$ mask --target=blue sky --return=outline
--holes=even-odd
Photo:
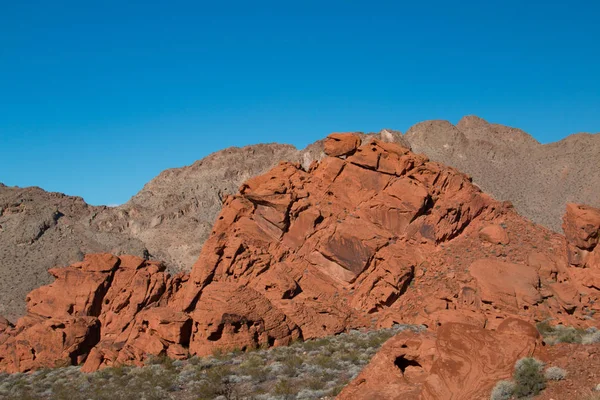
[[[377,131],[384,127],[406,131],[412,124],[429,119],[446,119],[456,123],[463,115],[474,114],[491,121],[522,128],[544,143],[558,140],[573,132],[600,132],[600,1],[440,1],[416,2],[300,1],[254,2],[154,1],[0,1],[0,182],[24,187],[32,185],[83,197],[92,204],[121,204],[163,169],[187,165],[220,148],[263,142],[286,142],[301,147],[335,130]]]

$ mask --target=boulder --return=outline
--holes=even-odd
[[[597,246],[600,236],[600,210],[585,205],[569,203],[563,219],[563,228],[567,241],[567,254],[570,265],[577,267],[600,268],[600,251]]]
[[[504,229],[500,225],[492,224],[481,229],[479,233],[480,238],[483,240],[493,244],[498,244],[505,245],[509,243],[509,239],[508,235]]]
[[[568,203],[563,220],[563,231],[568,242],[580,249],[588,251],[592,251],[597,245],[600,238],[600,210],[595,208],[580,204]]]
[[[243,350],[276,345],[285,345],[300,337],[301,333],[297,326],[283,313],[276,308],[263,296],[255,290],[228,283],[217,283],[210,285],[204,291],[196,309],[190,314],[193,321],[190,349],[191,354],[204,356],[212,354],[216,349],[239,349]]]
[[[406,331],[400,333],[385,343],[369,364],[340,394],[337,398],[341,400],[394,399],[426,399],[431,400],[487,398],[494,384],[499,380],[509,378],[512,374],[515,362],[523,357],[530,356],[541,343],[539,334],[533,325],[519,319],[507,319],[494,331],[471,325],[451,322],[442,325],[435,333],[418,333]]]
[[[336,397],[340,400],[381,399],[418,399],[423,386],[426,381],[437,354],[435,335],[429,332],[416,333],[411,331],[403,331],[387,341],[357,377]]]
[[[45,367],[52,367],[76,365],[84,361],[88,353],[98,342],[100,334],[100,325],[98,319],[94,317],[62,317],[46,319],[40,318],[30,325],[24,326],[13,336],[0,345],[0,370],[11,373],[18,372],[26,372]]]
[[[525,264],[517,264],[509,263],[487,259],[480,259],[471,264],[469,271],[470,275],[475,278],[481,299],[485,303],[508,310],[513,311],[531,308],[542,301],[542,297],[539,291],[539,276],[535,268]]]
[[[345,156],[354,153],[360,145],[361,141],[360,137],[353,133],[332,133],[325,139],[324,146],[324,150],[325,154],[329,156],[336,157]]]

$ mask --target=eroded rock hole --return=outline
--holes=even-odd
[[[323,222],[324,218],[322,215],[319,215],[314,222],[314,226],[316,227],[318,225]]]
[[[405,358],[403,357],[405,356],[401,356],[397,357],[394,363],[396,367],[398,367],[404,375],[405,370],[409,367],[417,367],[422,368],[422,367],[417,361],[413,360],[409,360]]]

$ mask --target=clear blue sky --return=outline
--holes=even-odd
[[[429,119],[446,119],[456,123],[463,115],[474,114],[491,121],[522,128],[542,142],[556,141],[573,132],[600,132],[600,1],[428,1],[424,2],[330,1],[188,1],[0,1],[0,183],[22,186],[34,185],[83,197],[92,204],[118,204],[126,201],[162,169],[186,165],[220,148],[263,142],[287,142],[301,147],[336,130],[377,131],[384,127],[406,131],[412,124]]]

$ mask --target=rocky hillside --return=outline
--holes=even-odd
[[[223,208],[190,274],[168,275],[161,264],[136,257],[105,254],[86,255],[83,262],[51,270],[56,282],[33,291],[27,298],[27,314],[13,326],[6,321],[0,323],[0,370],[26,371],[59,364],[83,364],[84,372],[121,364],[142,364],[149,356],[165,354],[173,358],[207,355],[224,348],[246,349],[289,344],[295,340],[317,338],[357,328],[386,328],[401,322],[428,326],[432,335],[448,335],[449,340],[437,340],[438,353],[421,353],[428,346],[418,346],[412,339],[397,346],[414,355],[400,360],[400,368],[428,365],[424,378],[436,374],[426,386],[408,386],[434,394],[444,390],[457,394],[479,394],[488,389],[491,380],[467,374],[462,386],[453,381],[454,366],[444,362],[444,351],[453,354],[457,337],[472,336],[472,349],[482,349],[482,355],[460,350],[468,361],[460,371],[481,371],[467,367],[493,358],[493,365],[509,365],[518,357],[531,354],[541,345],[532,322],[551,320],[583,328],[599,325],[595,315],[600,309],[600,261],[599,254],[600,210],[575,204],[568,206],[564,222],[565,237],[517,215],[510,204],[499,202],[479,190],[466,175],[398,145],[376,140],[361,146],[357,135],[331,135],[323,146],[329,156],[305,169],[300,163],[285,162],[243,184],[237,195],[225,197]],[[501,352],[492,352],[482,344],[514,342],[514,346],[494,346]],[[441,360],[422,361],[439,353]]]
[[[190,270],[210,232],[214,219],[221,209],[223,198],[236,192],[243,181],[265,172],[283,159],[307,165],[323,156],[321,141],[300,151],[290,145],[262,144],[238,148],[229,148],[215,153],[186,167],[166,170],[145,185],[143,189],[128,202],[120,207],[96,207],[88,205],[81,198],[46,192],[39,188],[24,188],[10,187],[0,184],[0,285],[0,314],[14,321],[25,312],[25,295],[35,288],[53,281],[47,269],[83,260],[83,253],[108,252],[116,254],[130,254],[162,260],[170,271]],[[394,132],[383,132],[383,137],[389,140],[402,142],[402,136]],[[382,137],[378,134],[370,137]]]
[[[596,162],[600,153],[600,135],[582,133],[569,136],[559,142],[543,145],[521,130],[487,122],[475,116],[463,117],[455,127],[447,121],[426,121],[411,127],[404,136],[415,152],[425,154],[432,159],[455,167],[472,176],[475,183],[499,200],[510,200],[521,215],[559,232],[561,227],[561,219],[566,202],[577,202],[600,207],[600,193],[597,188],[600,184],[600,163]]]
[[[0,313],[13,320],[24,312],[24,301],[28,292],[51,281],[48,269],[55,266],[66,265],[83,258],[83,254],[108,251],[117,254],[134,254],[140,256],[148,255],[144,243],[124,233],[102,232],[93,228],[95,218],[98,214],[113,212],[106,207],[95,207],[87,205],[81,198],[68,196],[57,193],[50,193],[35,187],[24,189],[0,186]]]
[[[26,293],[52,280],[47,270],[57,265],[64,265],[81,260],[84,253],[95,252],[128,253],[162,260],[170,271],[189,271],[197,257],[226,196],[235,193],[242,183],[251,177],[264,173],[282,160],[301,163],[305,169],[314,161],[323,157],[323,142],[319,141],[302,151],[288,145],[269,144],[227,149],[213,154],[189,166],[165,171],[151,181],[125,205],[113,208],[88,206],[79,198],[44,192],[37,188],[9,188],[0,184],[0,312],[12,320],[24,314]],[[556,231],[560,231],[560,221],[566,202],[571,201],[600,206],[600,166],[595,160],[600,152],[600,135],[576,134],[554,144],[542,145],[520,130],[488,123],[476,117],[465,117],[456,127],[445,121],[430,121],[417,124],[404,135],[387,129],[375,135],[362,135],[365,141],[377,138],[385,142],[398,143],[469,174],[483,190],[499,200],[510,200],[521,214]]]
[[[19,188],[0,186],[0,291],[0,314],[14,320],[25,312],[25,297],[28,292],[52,281],[47,269],[80,261],[85,253],[106,252],[117,254],[130,254],[163,260],[173,270],[190,268],[200,252],[202,244],[207,237],[215,217],[221,208],[223,197],[236,192],[241,182],[266,171],[282,159],[298,160],[298,152],[293,146],[272,144],[227,149],[213,154],[187,167],[167,170],[151,181],[126,204],[116,208],[88,206],[81,198],[46,192],[38,188]]]

